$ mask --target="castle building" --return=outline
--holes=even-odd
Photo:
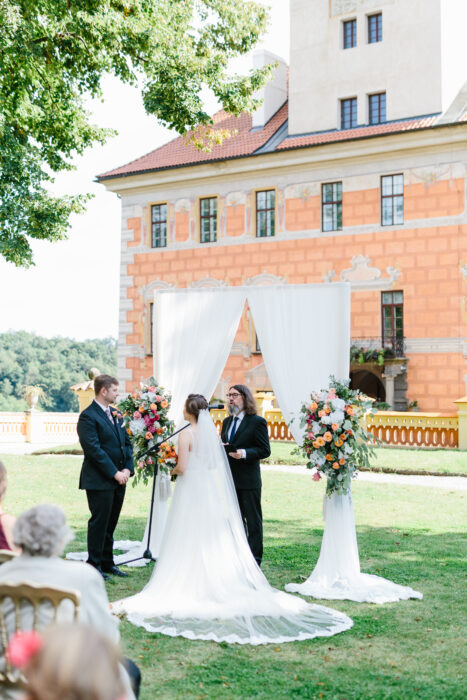
[[[463,34],[467,19],[465,0],[291,0],[291,65],[264,50],[255,55],[256,65],[277,60],[274,78],[264,89],[264,102],[254,115],[229,116],[222,111],[213,117],[217,127],[231,130],[232,136],[208,153],[199,151],[179,137],[128,164],[100,175],[99,181],[122,198],[119,350],[118,377],[127,390],[153,373],[153,296],[157,288],[350,282],[351,288],[351,377],[353,385],[400,411],[416,401],[422,411],[453,412],[453,401],[467,392],[467,228],[466,195],[467,139],[467,43]],[[242,381],[258,391],[271,390],[253,320],[246,308],[216,396],[221,397],[227,385]],[[326,328],[316,328],[316,343],[326,343]],[[313,309],[303,309],[303,322],[313,324]]]

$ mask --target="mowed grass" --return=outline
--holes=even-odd
[[[370,459],[370,471],[385,471],[397,473],[423,473],[451,475],[467,475],[467,451],[460,451],[456,449],[437,449],[381,447],[375,449],[375,457]],[[292,454],[296,443],[278,442],[271,442],[271,455],[266,462],[272,464],[276,463],[289,464],[306,464],[306,459],[300,454]]]
[[[462,674],[463,639],[465,627],[465,497],[463,492],[360,482],[354,485],[354,503],[362,570],[414,587],[424,593],[423,601],[406,601],[380,606],[342,601],[320,601],[345,612],[355,620],[353,629],[328,639],[255,647],[198,642],[150,634],[123,621],[121,628],[123,650],[140,665],[143,675],[142,700],[190,698],[320,698],[342,700],[382,699],[461,700],[467,696]],[[323,527],[322,512],[323,483],[314,484],[308,476],[269,472],[264,474],[263,502],[265,533],[264,572],[273,586],[281,588],[289,581],[300,581],[310,573],[318,557]],[[85,495],[77,489],[80,457],[39,457],[6,455],[0,457],[7,467],[10,481],[4,507],[16,514],[38,502],[53,502],[62,505],[77,536],[70,549],[84,548],[88,514]],[[116,535],[121,539],[141,538],[149,505],[150,488],[129,488]],[[107,584],[110,601],[137,592],[148,581],[153,565],[140,569],[129,569],[132,578]]]

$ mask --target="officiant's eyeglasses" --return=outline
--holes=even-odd
[[[226,394],[227,398],[236,398],[240,396],[241,396],[241,394],[237,392],[234,392]]]

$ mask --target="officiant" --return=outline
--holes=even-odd
[[[261,565],[263,550],[263,529],[262,525],[260,460],[268,457],[271,453],[266,420],[257,414],[256,402],[249,388],[244,385],[238,384],[230,387],[227,395],[229,415],[223,422],[221,435],[228,457],[240,509],[250,548],[258,564]]]

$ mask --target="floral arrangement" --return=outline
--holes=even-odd
[[[349,492],[351,480],[359,466],[368,467],[370,455],[374,454],[370,442],[375,438],[367,433],[363,420],[365,413],[373,412],[372,407],[373,400],[349,387],[350,380],[340,382],[331,376],[329,389],[311,393],[311,402],[301,406],[301,426],[306,428],[303,444],[299,449],[308,458],[307,467],[314,470],[313,479],[318,482],[323,476],[327,476],[327,496],[336,493],[341,495]]]
[[[156,457],[160,471],[167,473],[176,465],[177,457],[174,444],[169,442],[163,444],[156,456],[145,453],[157,443],[163,442],[165,436],[170,435],[174,429],[174,423],[168,418],[168,411],[170,407],[171,395],[158,385],[152,376],[147,383],[143,383],[118,404],[118,408],[122,411],[125,426],[133,448],[133,454],[136,464],[135,475],[132,481],[134,487],[141,479],[146,484],[153,476]]]

